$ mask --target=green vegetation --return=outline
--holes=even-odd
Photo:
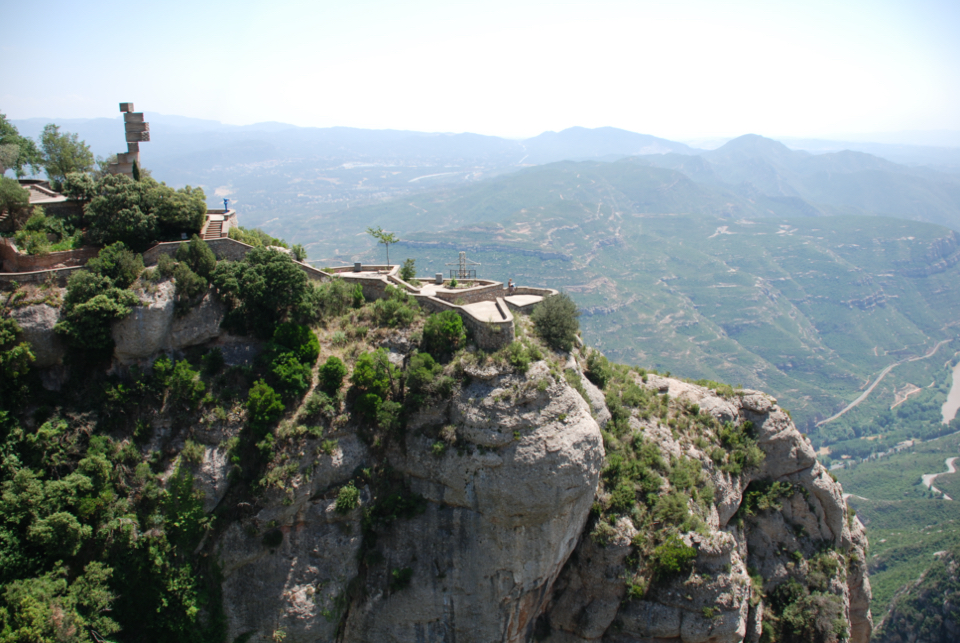
[[[52,252],[58,252],[77,248],[81,246],[83,235],[72,225],[62,219],[45,215],[41,208],[35,207],[32,214],[14,235],[14,241],[20,251],[32,255],[42,255]],[[15,210],[19,207],[14,203],[9,206]],[[50,240],[50,236],[54,236],[54,240]]]
[[[0,180],[7,169],[13,169],[18,178],[26,175],[28,169],[35,173],[40,166],[42,159],[41,154],[34,141],[27,137],[21,136],[18,130],[7,118],[5,114],[0,113]],[[0,210],[4,207],[0,201]],[[0,193],[2,193],[2,186],[0,186]]]
[[[42,164],[47,175],[54,187],[58,187],[64,180],[67,174],[75,172],[87,172],[93,169],[94,157],[88,145],[78,139],[78,135],[66,132],[61,133],[59,126],[51,123],[45,126],[40,136],[40,145]]]
[[[257,336],[267,338],[272,336],[278,323],[284,321],[307,323],[316,319],[320,291],[309,282],[305,274],[288,255],[282,252],[265,248],[254,248],[240,261],[218,263],[212,275],[213,285],[231,309],[223,325],[240,332],[251,331]]]
[[[398,242],[399,240],[394,234],[383,230],[382,227],[376,226],[378,227],[368,227],[366,231],[372,237],[377,240],[378,244],[382,244],[385,246],[386,256],[386,265],[389,265],[389,245]]]
[[[131,291],[116,287],[110,277],[85,270],[80,270],[72,274],[68,280],[67,289],[62,308],[61,319],[56,326],[56,331],[65,336],[72,347],[80,352],[95,354],[102,357],[108,355],[112,351],[114,344],[110,329],[110,322],[128,315],[132,308],[141,302]]]
[[[336,498],[335,509],[337,513],[346,514],[358,507],[360,502],[359,492],[351,481],[350,483],[340,488]]]
[[[537,333],[550,348],[562,351],[570,351],[576,342],[579,326],[577,319],[580,313],[575,302],[565,292],[547,297],[535,306],[531,316]]]
[[[947,501],[921,484],[921,475],[946,471],[944,462],[947,458],[960,455],[960,433],[918,444],[912,448],[874,460],[848,463],[847,468],[832,470],[846,493],[852,494],[846,502],[856,511],[856,517],[866,525],[870,541],[870,550],[867,562],[873,593],[872,609],[876,622],[880,621],[890,607],[897,591],[915,581],[936,561],[935,552],[948,550],[960,544],[960,524],[954,508],[955,501]],[[950,494],[960,489],[960,474],[937,476],[934,486]]]
[[[258,228],[250,229],[239,226],[232,226],[228,232],[228,237],[254,247],[263,247],[272,246],[286,248],[287,244],[282,240],[271,236]]]
[[[121,241],[133,249],[142,250],[158,239],[179,239],[182,232],[193,233],[199,232],[203,224],[206,211],[206,197],[201,189],[188,186],[179,190],[175,190],[150,178],[135,181],[123,175],[106,175],[97,182],[91,199],[84,211],[86,220],[89,225],[88,235],[93,242],[105,244]]]
[[[461,316],[456,312],[450,310],[431,315],[427,318],[423,331],[423,347],[426,352],[441,357],[448,357],[465,345],[466,339],[466,331]]]

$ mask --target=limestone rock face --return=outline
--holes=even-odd
[[[554,643],[675,641],[679,643],[734,643],[759,640],[765,605],[752,588],[748,568],[762,576],[764,593],[791,578],[804,578],[824,542],[834,547],[835,572],[827,589],[841,605],[851,642],[868,643],[872,629],[869,580],[865,570],[866,536],[857,519],[848,520],[842,490],[816,459],[812,446],[770,396],[749,390],[724,398],[703,387],[649,374],[644,386],[696,407],[721,422],[753,422],[759,448],[766,454],[762,466],[735,477],[715,467],[708,455],[692,444],[685,444],[656,420],[629,419],[635,434],[656,443],[665,457],[698,457],[715,490],[714,508],[707,517],[708,533],[688,532],[682,539],[697,550],[696,566],[689,576],[653,583],[642,596],[627,598],[623,562],[631,551],[622,519],[603,546],[590,534],[583,535],[576,551],[555,585],[555,594],[545,612],[549,624],[547,640]],[[752,480],[793,484],[793,493],[782,500],[782,510],[761,511],[744,519],[732,520],[743,501],[744,490]],[[799,562],[793,552],[803,554]]]
[[[59,309],[44,304],[27,306],[13,310],[11,317],[19,324],[24,339],[31,344],[31,349],[36,359],[33,365],[38,368],[46,368],[54,366],[60,363],[65,353],[65,347],[61,339],[54,331],[54,327],[59,319]]]
[[[297,476],[289,495],[273,491],[256,513],[230,524],[216,543],[215,549],[224,579],[222,585],[229,642],[248,633],[251,641],[273,641],[273,632],[282,631],[287,635],[286,641],[334,641],[340,618],[347,604],[347,588],[358,575],[359,564],[358,555],[363,539],[360,525],[361,509],[342,515],[335,511],[336,488],[350,478],[356,468],[365,464],[369,456],[367,449],[354,435],[339,436],[337,447],[331,455],[314,456],[316,446],[312,441],[306,445],[299,466],[310,476]]]
[[[170,350],[176,350],[203,343],[221,336],[220,324],[225,314],[225,309],[216,296],[211,291],[201,301],[198,305],[189,309],[183,317],[175,318],[172,323],[164,347]]]
[[[129,363],[152,356],[161,350],[173,324],[175,287],[172,281],[158,283],[156,292],[151,295],[141,296],[142,306],[134,307],[128,316],[113,323],[112,334],[115,344],[114,357],[122,363]]]
[[[207,294],[198,305],[191,308],[181,317],[175,316],[175,282],[165,281],[158,284],[154,292],[137,292],[143,305],[135,307],[128,316],[115,322],[112,327],[112,333],[116,346],[113,356],[123,365],[151,357],[161,350],[179,350],[217,338],[221,336],[220,324],[225,313],[224,307],[212,292]]]
[[[833,570],[821,581],[847,626],[851,643],[868,643],[872,629],[869,582],[865,570],[866,538],[861,524],[847,515],[840,487],[816,460],[810,444],[771,397],[751,390],[721,396],[707,388],[653,375],[638,384],[699,416],[736,424],[752,422],[756,443],[765,456],[761,465],[734,476],[714,461],[717,436],[698,441],[652,414],[633,413],[627,422],[630,439],[656,445],[664,462],[698,459],[715,498],[704,506],[701,526],[678,535],[697,555],[689,574],[654,578],[648,584],[630,585],[648,528],[627,514],[599,525],[590,508],[609,499],[599,482],[606,456],[596,406],[603,392],[587,390],[588,403],[548,362],[536,362],[524,375],[499,366],[464,366],[467,380],[452,396],[410,414],[401,440],[361,440],[362,428],[342,425],[324,437],[338,440],[332,453],[316,439],[304,439],[283,464],[295,473],[282,490],[270,488],[251,506],[236,506],[224,482],[229,466],[217,428],[194,431],[208,447],[195,475],[206,496],[205,508],[234,512],[239,516],[218,535],[213,550],[223,575],[223,602],[229,640],[304,642],[503,642],[734,643],[759,641],[764,620],[774,612],[763,600],[785,581],[814,575],[813,559],[820,555]],[[777,481],[789,490],[776,509],[740,513],[747,489]],[[360,507],[344,515],[334,511],[338,491],[351,479],[360,491]],[[397,509],[413,497],[419,505],[408,513]],[[395,342],[397,355],[408,356],[410,347]]]
[[[378,539],[385,559],[368,570],[365,599],[355,601],[346,620],[343,641],[527,641],[559,572],[578,541],[592,503],[604,454],[600,432],[587,404],[565,381],[554,379],[543,362],[534,364],[526,375],[499,374],[476,380],[457,395],[444,412],[428,411],[408,430],[405,450],[396,449],[388,455],[392,465],[410,479],[412,489],[429,500],[425,514],[400,523]],[[456,431],[445,434],[451,445],[439,455],[432,448],[438,418]],[[411,585],[401,592],[391,590],[389,576],[394,569],[411,569]]]

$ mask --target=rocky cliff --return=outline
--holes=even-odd
[[[954,547],[950,550],[938,552],[936,560],[921,578],[900,590],[893,600],[891,610],[882,621],[874,638],[879,643],[946,643],[960,640],[960,556],[960,547]]]
[[[771,397],[745,390],[723,397],[711,389],[655,375],[628,374],[638,387],[679,409],[698,408],[696,431],[685,431],[633,410],[627,422],[630,440],[654,446],[666,470],[654,495],[669,498],[682,484],[674,472],[695,461],[702,473],[694,487],[713,490],[709,502],[687,498],[686,525],[661,516],[648,521],[634,510],[607,512],[611,493],[600,473],[611,466],[603,445],[617,439],[606,431],[612,418],[603,395],[576,367],[563,373],[547,359],[518,374],[509,367],[464,365],[462,386],[453,397],[419,413],[407,426],[405,440],[382,449],[365,445],[350,426],[334,434],[339,446],[330,454],[315,458],[316,446],[309,443],[298,450],[297,468],[307,473],[258,511],[230,526],[215,546],[224,573],[224,597],[231,639],[266,640],[282,631],[286,641],[601,641],[729,642],[808,636],[802,640],[867,642],[870,638],[869,585],[864,566],[866,538],[859,522],[847,514],[839,486],[816,460],[811,446]],[[745,423],[753,424],[763,463],[735,475],[724,470],[720,430]],[[675,533],[694,558],[672,574],[651,572],[660,532]],[[345,516],[335,512],[336,491],[351,480],[360,490],[360,507]],[[284,534],[278,545],[266,546],[269,533]]]
[[[193,553],[214,562],[227,641],[551,641],[557,643],[607,642],[869,641],[872,630],[863,527],[846,509],[842,493],[784,410],[766,394],[708,383],[704,386],[620,366],[604,365],[586,348],[564,356],[540,347],[521,318],[518,348],[493,355],[462,351],[442,369],[449,386],[407,411],[402,424],[378,420],[376,429],[351,410],[354,397],[340,396],[342,407],[318,420],[299,402],[257,447],[271,458],[251,486],[237,439],[250,423],[248,408],[203,407],[194,415],[174,409],[170,392],[151,417],[152,432],[142,452],[162,454],[168,482],[182,466],[190,469],[205,512],[217,518]],[[212,293],[183,316],[175,316],[171,283],[138,293],[143,304],[113,326],[115,368],[148,363],[160,352],[223,341],[219,327],[224,311]],[[423,321],[404,331],[356,332],[362,313],[348,313],[341,325],[358,344],[343,348],[344,331],[321,332],[321,352],[343,355],[351,369],[361,351],[382,347],[400,373],[409,367]],[[42,304],[16,311],[24,338],[36,344],[43,368],[55,368],[64,348],[51,340],[57,309]],[[225,391],[243,370],[220,377]]]

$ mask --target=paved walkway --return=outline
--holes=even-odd
[[[475,318],[485,321],[500,321],[504,319],[497,307],[495,301],[483,301],[465,305],[462,307],[471,313]]]
[[[542,296],[534,295],[513,295],[504,298],[507,302],[520,307],[540,302],[543,298]]]

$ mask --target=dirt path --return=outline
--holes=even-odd
[[[940,490],[933,486],[933,482],[939,475],[956,473],[955,461],[959,458],[955,457],[952,457],[945,460],[947,471],[933,474],[926,474],[922,476],[922,484],[934,492],[942,494],[944,500],[951,500],[953,499]]]

